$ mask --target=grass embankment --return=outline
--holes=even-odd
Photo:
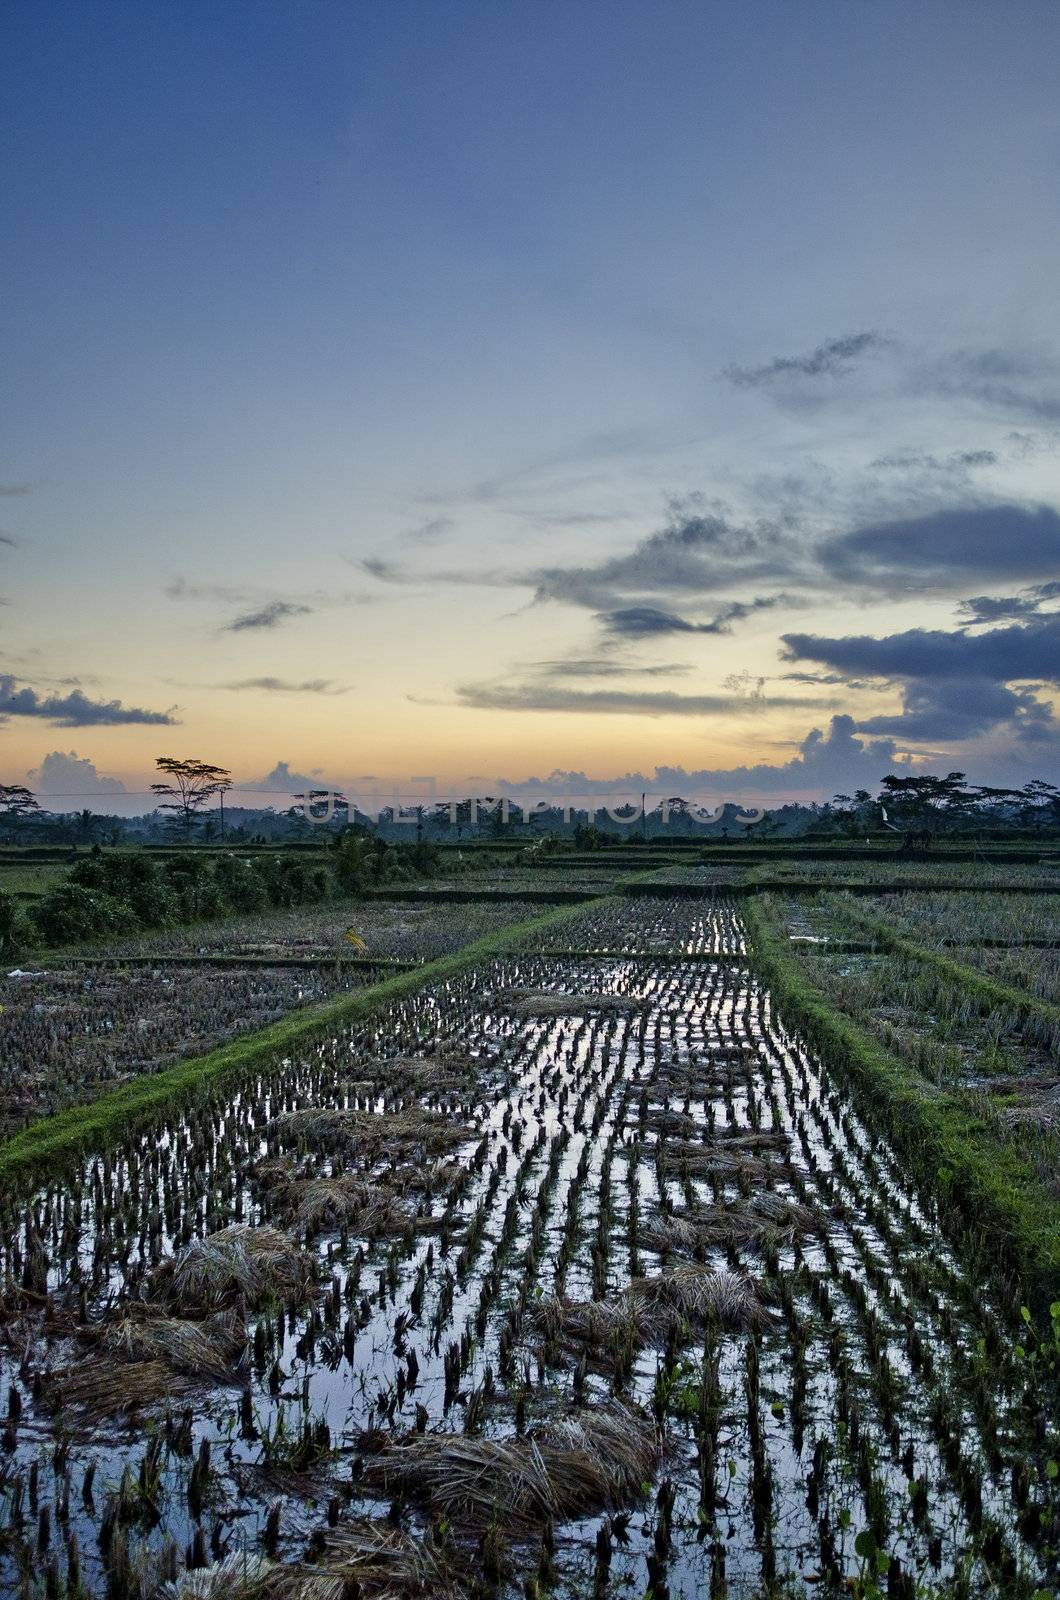
[[[494,932],[452,953],[347,995],[301,1010],[251,1035],[151,1075],[137,1077],[87,1103],[36,1121],[0,1144],[0,1186],[45,1175],[82,1151],[103,1147],[144,1129],[153,1119],[188,1102],[203,1091],[232,1083],[243,1072],[256,1071],[296,1049],[322,1039],[330,1030],[356,1022],[383,1005],[428,984],[446,981],[480,962],[494,960],[506,952],[512,938],[543,933],[583,911],[582,905],[560,908]]]
[[[959,1090],[941,1090],[880,1043],[867,1028],[834,1007],[801,967],[797,951],[771,916],[770,902],[759,898],[748,901],[746,917],[756,967],[772,991],[783,1015],[857,1085],[862,1104],[871,1108],[918,1177],[936,1193],[941,1208],[957,1226],[979,1234],[989,1254],[1007,1274],[1016,1273],[1026,1300],[1040,1310],[1060,1296],[1060,1200],[1046,1189],[1029,1161],[1011,1148],[977,1112],[970,1096]]]

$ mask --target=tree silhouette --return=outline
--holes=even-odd
[[[152,792],[161,797],[159,808],[174,813],[174,819],[182,823],[189,839],[196,818],[213,797],[224,794],[232,785],[229,771],[194,758],[182,759],[160,756],[156,761],[156,768],[167,776],[169,782],[157,782],[151,785]]]

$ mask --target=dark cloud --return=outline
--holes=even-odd
[[[858,722],[858,731],[915,740],[962,741],[1004,727],[1020,741],[1054,739],[1057,731],[1051,708],[1027,684],[1060,683],[1060,613],[1033,615],[1024,622],[975,634],[966,631],[914,630],[883,637],[849,636],[838,639],[788,633],[781,639],[788,659],[817,661],[848,677],[855,673],[902,685],[902,712],[877,716]]]
[[[42,695],[29,686],[20,687],[14,675],[0,674],[0,722],[14,716],[42,719],[63,727],[134,724],[153,725],[176,725],[177,720],[170,711],[160,712],[125,706],[118,699],[107,702],[89,699],[79,689],[65,695]]]
[[[33,485],[25,483],[0,484],[0,497],[6,498],[25,497],[33,493]]]
[[[604,612],[619,612],[632,608],[623,601],[650,593],[717,594],[736,584],[791,577],[795,569],[795,552],[785,543],[783,526],[771,521],[742,526],[719,514],[674,507],[667,525],[642,540],[629,553],[606,559],[593,566],[541,569],[536,575],[536,600],[558,600]]]
[[[828,339],[808,354],[794,357],[775,357],[772,361],[757,367],[730,366],[724,374],[731,382],[743,387],[760,387],[769,385],[778,379],[833,376],[845,374],[859,357],[888,346],[892,342],[872,330]]]
[[[234,632],[263,629],[272,629],[295,616],[311,614],[313,608],[305,604],[276,599],[268,602],[258,609],[241,614],[224,625],[224,631]]]
[[[732,624],[745,619],[754,612],[793,603],[793,597],[782,593],[771,597],[757,597],[749,602],[734,601],[727,605],[710,620],[703,622],[693,622],[677,614],[648,606],[629,607],[597,614],[597,618],[611,634],[627,637],[647,637],[670,633],[729,634],[732,630]]]
[[[1004,726],[1019,739],[1029,742],[1055,740],[1058,730],[1050,707],[1028,689],[1011,689],[988,678],[959,678],[930,682],[915,679],[904,686],[901,714],[875,716],[856,723],[859,732],[919,741],[963,742]]]
[[[987,680],[999,683],[1018,682],[1060,682],[1060,612],[1034,617],[1025,624],[992,629],[985,633],[915,629],[880,637],[863,635],[834,638],[792,633],[781,635],[785,658],[792,661],[811,660],[849,676],[872,676],[897,681],[909,678]]]
[[[1001,621],[1021,619],[1035,614],[1041,606],[1041,600],[1035,593],[1016,596],[976,596],[960,601],[958,610],[966,614],[968,626],[997,623]]]
[[[14,536],[8,534],[0,529],[0,544],[10,547],[16,547],[18,542]]]
[[[42,795],[80,799],[92,796],[123,794],[126,787],[119,779],[100,774],[91,760],[77,755],[76,751],[65,752],[53,751],[44,756],[39,767],[27,773],[27,780]]]
[[[1002,503],[997,505],[939,510],[923,516],[873,524],[825,540],[817,555],[828,573],[836,580],[893,592],[964,584],[970,579],[1002,579],[1008,582],[1048,577],[1060,569],[1060,516],[1044,504],[1034,508]]]

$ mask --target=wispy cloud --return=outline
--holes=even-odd
[[[215,688],[232,691],[259,691],[289,694],[341,695],[349,692],[349,686],[338,685],[327,679],[314,679],[299,681],[286,680],[271,676],[262,676],[220,683],[210,686]]]
[[[468,684],[457,688],[458,704],[470,708],[510,712],[521,711],[662,716],[666,715],[693,716],[740,713],[772,707],[820,709],[828,701],[789,698],[771,700],[760,696],[720,695],[682,695],[671,691],[587,689],[567,688],[561,685],[534,682],[510,685]]]
[[[783,592],[773,596],[757,597],[748,602],[734,601],[725,606],[711,619],[699,622],[690,620],[678,614],[648,606],[636,606],[596,614],[608,634],[625,637],[643,638],[673,633],[690,633],[716,635],[731,633],[734,623],[744,620],[756,612],[784,605],[792,606],[799,603],[796,598]]]
[[[750,367],[730,366],[723,375],[740,387],[761,387],[774,383],[777,379],[831,377],[847,373],[860,357],[887,347],[892,342],[875,331],[863,331],[828,339],[807,354],[788,357],[779,356],[762,365]]]
[[[20,498],[28,496],[33,492],[34,485],[27,483],[0,483],[0,498]]]
[[[455,528],[456,524],[453,518],[445,516],[436,516],[425,521],[408,531],[405,536],[410,541],[421,544],[435,543]]]
[[[688,663],[667,663],[645,664],[618,661],[612,655],[588,657],[568,657],[530,663],[528,667],[546,678],[562,678],[670,677],[687,674],[692,669]]]
[[[257,609],[239,615],[223,625],[223,631],[238,632],[253,630],[273,629],[294,617],[311,614],[313,608],[307,605],[290,601],[277,599],[269,602]]]

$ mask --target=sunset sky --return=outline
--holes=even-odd
[[[367,774],[401,791],[431,773],[442,790],[637,788],[777,800],[872,786],[901,761],[995,783],[1060,777],[1060,96],[1060,9],[1048,4],[638,0],[128,0],[7,0],[0,39],[4,216],[0,250],[0,780],[32,783],[54,809],[107,808],[119,784],[136,801],[160,753],[211,759],[277,803],[306,776],[357,788]]]

